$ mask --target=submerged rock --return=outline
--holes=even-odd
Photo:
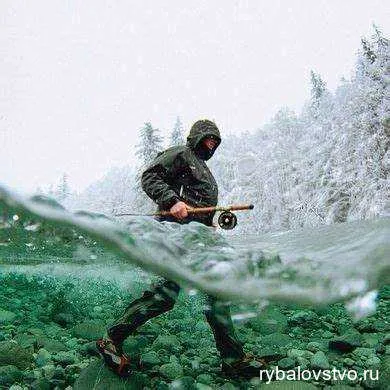
[[[5,325],[13,323],[17,317],[15,313],[6,310],[0,309],[0,325]]]
[[[10,385],[20,380],[22,375],[21,371],[15,366],[13,365],[6,365],[1,367],[0,368],[0,386]]]
[[[315,369],[329,369],[330,367],[330,365],[328,359],[324,353],[325,352],[319,351],[312,356],[312,357],[310,361],[311,367]]]
[[[318,322],[318,316],[315,312],[308,310],[300,310],[295,313],[290,317],[289,322],[290,324],[294,326],[299,325],[303,327],[310,327],[314,325],[320,325]]]
[[[38,352],[35,360],[38,367],[42,367],[48,364],[52,359],[50,352],[49,352],[45,349],[41,348]]]
[[[8,341],[0,342],[0,365],[13,365],[21,369],[26,369],[30,365],[33,360],[33,356],[32,353],[24,349],[14,342]]]
[[[66,352],[61,351],[54,355],[53,359],[57,362],[64,366],[73,364],[77,361],[77,357],[76,356],[72,351]]]
[[[287,330],[287,317],[276,307],[271,307],[264,308],[264,311],[257,317],[249,322],[250,327],[254,330],[264,335],[268,335],[277,332],[282,333]]]
[[[171,380],[174,380],[179,378],[184,375],[183,374],[183,369],[181,365],[177,363],[169,363],[162,365],[159,370],[160,373],[165,377]]]
[[[195,389],[194,384],[194,379],[188,375],[174,381],[169,385],[169,389],[172,390],[193,390]]]
[[[58,324],[64,327],[68,327],[74,323],[74,318],[72,314],[68,313],[59,313],[55,315],[53,320]]]
[[[282,369],[283,370],[287,370],[295,367],[295,359],[291,357],[285,357],[287,358],[282,358],[282,359],[278,361],[278,367]]]
[[[44,338],[46,339],[39,339],[39,344],[41,344],[43,348],[52,353],[54,353],[67,350],[67,347],[61,342],[56,340],[48,339]]]
[[[289,346],[288,345],[292,344],[293,340],[291,337],[285,334],[281,333],[275,333],[263,337],[261,340],[262,345],[269,347],[275,348],[275,351],[279,351],[283,347]]]
[[[260,389],[269,390],[317,390],[317,387],[309,383],[302,381],[292,381],[284,380],[282,381],[278,381],[272,382],[268,384],[265,383],[260,386]]]
[[[150,351],[142,354],[141,357],[140,361],[142,365],[143,366],[147,367],[148,366],[153,366],[161,363],[161,360],[158,354],[154,351]]]
[[[100,361],[95,361],[88,366],[88,367],[81,371],[80,375],[77,379],[73,386],[73,390],[89,390],[93,389],[96,390],[139,390],[144,388],[147,384],[147,378],[145,375],[136,372],[128,378],[124,379],[121,378],[114,373]]]
[[[98,339],[103,336],[106,330],[105,324],[101,321],[91,320],[87,321],[85,321],[78,324],[73,328],[73,333],[76,337],[88,340],[94,340]]]
[[[386,356],[383,360],[379,371],[380,374],[379,379],[380,389],[384,389],[388,390],[390,388],[389,383],[390,385],[390,356]]]
[[[351,332],[343,335],[339,337],[337,337],[329,341],[329,349],[341,351],[339,352],[350,352],[359,347],[362,345],[362,336],[357,332]]]
[[[181,346],[180,342],[176,336],[174,335],[161,335],[157,337],[157,338],[153,343],[153,349],[157,350],[162,349],[163,349],[169,352],[177,352],[181,350]]]

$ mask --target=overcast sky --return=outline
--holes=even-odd
[[[221,129],[222,135],[232,132],[253,131],[269,120],[281,106],[288,106],[298,112],[309,95],[309,73],[312,68],[321,74],[331,90],[337,86],[341,77],[349,78],[354,65],[361,37],[372,34],[371,26],[374,21],[386,35],[390,35],[390,2],[383,0],[249,0],[235,1],[231,0],[103,1],[36,1],[1,0],[0,8],[0,182],[22,191],[33,191],[37,186],[55,182],[64,171],[69,175],[71,187],[79,190],[100,177],[111,167],[135,163],[134,150],[139,129],[147,120],[167,134],[171,129],[177,116],[181,117],[187,129],[198,118],[213,118]]]

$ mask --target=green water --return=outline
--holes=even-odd
[[[126,343],[131,355],[145,357],[149,363],[128,382],[120,384],[99,366],[99,388],[169,388],[259,388],[266,385],[258,381],[228,380],[220,375],[218,355],[214,345],[212,335],[203,318],[203,292],[231,302],[237,331],[247,351],[260,355],[274,354],[273,365],[295,368],[299,366],[315,367],[314,357],[322,350],[330,367],[363,369],[376,366],[386,379],[390,350],[390,219],[382,219],[327,226],[305,230],[262,235],[238,236],[221,232],[193,222],[188,225],[162,224],[150,218],[136,218],[113,221],[103,216],[84,213],[71,214],[52,201],[43,198],[27,199],[0,187],[0,384],[7,389],[12,383],[31,388],[65,388],[69,386],[88,388],[87,374],[100,363],[94,354],[93,343],[131,299],[138,297],[158,275],[174,280],[185,288],[173,311],[152,320]],[[336,337],[354,337],[353,350],[343,353],[328,346]],[[321,387],[337,384],[320,380],[298,385]],[[364,387],[384,388],[386,382],[364,383]]]

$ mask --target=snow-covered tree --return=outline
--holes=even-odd
[[[183,125],[180,119],[180,117],[177,117],[175,124],[170,136],[170,146],[182,145],[185,143],[184,138],[184,132]]]
[[[135,190],[134,205],[135,208],[138,212],[149,211],[152,205],[149,199],[143,191],[141,187],[141,176],[142,172],[154,159],[161,150],[162,152],[163,144],[163,139],[160,134],[159,130],[154,128],[150,122],[146,122],[144,126],[140,130],[140,144],[137,145],[136,154],[139,158],[142,164],[138,168],[136,176],[134,190]]]
[[[154,128],[150,122],[146,122],[139,132],[140,136],[140,142],[136,148],[136,154],[139,158],[141,162],[144,166],[149,164],[156,156],[162,149],[163,140],[158,129]]]
[[[68,176],[65,172],[61,177],[58,185],[55,191],[55,197],[59,202],[63,202],[70,194],[69,180]]]
[[[220,204],[255,203],[255,209],[247,213],[240,213],[238,231],[245,230],[271,231],[369,218],[387,214],[389,208],[390,176],[390,43],[375,26],[371,38],[363,39],[354,72],[350,80],[343,79],[333,93],[326,88],[326,84],[318,74],[311,72],[311,95],[300,114],[296,114],[287,108],[280,109],[268,124],[253,133],[223,135],[223,142],[208,164],[216,177],[219,186]],[[142,163],[147,164],[161,147],[161,139],[149,123],[141,131],[141,141],[137,153]],[[149,211],[154,207],[143,192],[132,187],[134,210]],[[107,191],[114,191],[118,184],[107,185]]]

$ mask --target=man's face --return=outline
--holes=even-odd
[[[211,138],[205,138],[203,141],[203,145],[209,149],[209,150],[213,150],[216,146],[217,145],[217,141],[215,139]]]

